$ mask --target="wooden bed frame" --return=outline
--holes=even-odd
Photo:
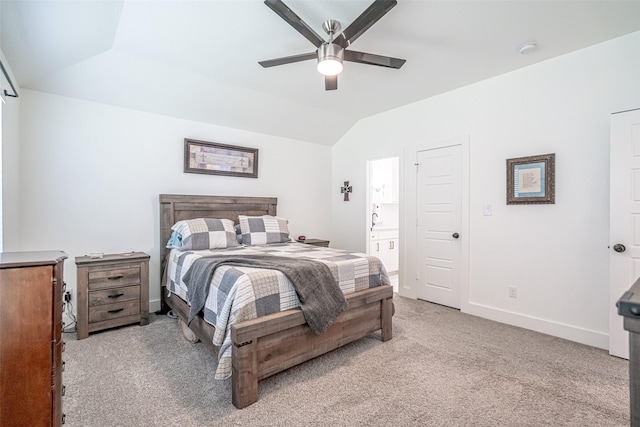
[[[293,309],[234,324],[231,328],[232,343],[232,404],[240,409],[250,405],[258,400],[258,381],[359,339],[381,329],[381,341],[387,341],[392,338],[393,292],[391,285],[384,285],[346,295],[348,307],[328,330],[320,335],[315,335],[307,325],[300,309]],[[239,215],[276,215],[277,198],[247,197],[172,195],[160,194],[160,238],[162,273],[164,273],[165,258],[169,251],[165,247],[171,233],[171,227],[176,221],[203,217],[232,219],[237,225]],[[199,316],[188,325],[197,336],[217,354],[217,349],[212,342],[214,328]],[[161,283],[161,299],[164,310],[168,306],[184,321],[188,318],[189,307],[184,301],[175,295],[168,296]]]

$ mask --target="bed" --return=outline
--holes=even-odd
[[[291,309],[235,323],[230,326],[232,403],[237,408],[245,408],[258,400],[258,384],[260,380],[333,350],[379,330],[382,342],[392,339],[393,291],[390,285],[382,285],[346,294],[347,307],[324,333],[316,335],[307,324],[300,308]],[[228,219],[237,224],[239,215],[258,216],[267,215],[276,216],[277,199],[268,197],[243,197],[160,194],[160,235],[162,268],[161,301],[163,311],[170,309],[185,322],[198,338],[217,354],[219,349],[213,342],[216,331],[214,326],[204,320],[202,311],[189,323],[189,305],[175,293],[168,292],[164,286],[169,250],[165,246],[172,233],[171,227],[178,221],[200,218],[213,218]]]

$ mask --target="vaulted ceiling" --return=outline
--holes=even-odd
[[[640,1],[480,1],[455,1],[399,0],[396,6],[352,44],[355,50],[407,59],[406,64],[399,70],[347,62],[339,78],[337,91],[326,91],[314,60],[264,69],[257,61],[315,51],[315,47],[259,0],[159,1],[0,1],[0,46],[12,69],[19,87],[229,127],[332,146],[360,119],[636,31],[640,31]],[[322,22],[333,18],[346,27],[370,5],[371,1],[284,0],[287,6],[322,36]],[[517,51],[524,42],[535,42],[539,49],[524,56]]]

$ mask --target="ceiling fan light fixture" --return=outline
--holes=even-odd
[[[343,69],[343,55],[344,49],[338,45],[331,43],[321,45],[318,49],[318,61],[317,68],[320,73],[326,76],[334,76],[340,73]]]

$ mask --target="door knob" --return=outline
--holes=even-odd
[[[626,247],[622,244],[615,244],[613,247],[614,251],[621,253],[625,251],[626,249]]]
[[[452,234],[452,236],[454,239],[458,239],[459,238],[459,234],[456,232]]]

